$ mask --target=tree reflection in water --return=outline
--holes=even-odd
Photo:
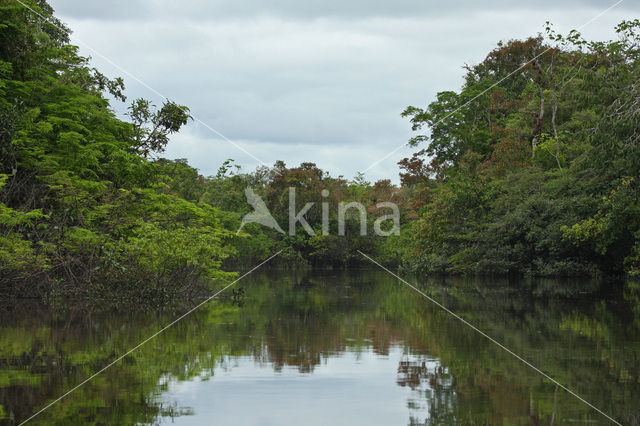
[[[252,359],[254,368],[282,372],[292,368],[313,380],[325,365],[348,354],[354,354],[353,372],[359,368],[358,358],[376,357],[383,360],[400,351],[399,363],[392,368],[397,380],[388,384],[407,395],[402,417],[410,424],[474,423],[479,424],[558,424],[570,421],[605,422],[602,417],[494,345],[382,272],[360,270],[343,272],[301,272],[265,271],[251,276],[241,283],[244,305],[233,304],[233,297],[205,306],[42,414],[38,419],[44,423],[80,423],[118,424],[149,423],[186,415],[198,418],[198,409],[185,406],[178,400],[168,404],[165,397],[172,384],[208,380],[215,385],[218,375],[234,369],[238,359]],[[560,286],[554,281],[506,283],[435,279],[422,284],[434,297],[624,424],[639,424],[640,413],[640,311],[640,291],[631,284],[620,295],[584,294],[585,283],[577,283],[574,292],[558,294]],[[6,306],[0,315],[0,421],[10,424],[19,422],[175,318],[177,314],[70,313],[58,314],[32,304]],[[372,415],[381,407],[371,406]]]

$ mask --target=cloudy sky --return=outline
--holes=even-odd
[[[376,165],[370,166],[407,142],[411,134],[408,122],[399,115],[407,105],[426,106],[439,90],[457,90],[462,83],[463,65],[480,62],[499,40],[528,37],[542,31],[545,21],[550,20],[560,33],[579,27],[588,39],[614,39],[613,26],[621,20],[639,17],[640,2],[627,0],[583,26],[617,1],[574,0],[562,1],[539,0],[534,2],[495,1],[367,0],[272,0],[268,1],[206,0],[49,0],[58,15],[74,32],[72,39],[105,75],[125,77],[129,99],[144,97],[160,105],[164,96],[189,107],[197,119],[171,140],[166,156],[170,158],[186,158],[205,175],[213,174],[225,159],[233,158],[249,172],[262,162],[270,165],[281,159],[291,166],[310,160],[335,176],[353,177],[357,171],[365,171],[368,179],[390,178],[397,182],[397,162],[413,151],[404,146]],[[124,105],[115,105],[118,111],[124,111]]]

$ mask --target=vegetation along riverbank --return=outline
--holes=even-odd
[[[70,30],[55,18],[46,1],[28,1],[41,17],[13,1],[0,2],[0,294],[4,297],[33,297],[53,301],[67,297],[162,304],[198,297],[238,276],[233,271],[254,265],[280,249],[275,265],[342,268],[366,263],[359,250],[387,265],[414,273],[621,277],[640,275],[640,21],[622,21],[616,28],[618,41],[585,41],[579,33],[557,34],[550,23],[545,34],[499,43],[481,63],[466,67],[463,88],[441,92],[426,108],[408,107],[403,113],[417,134],[409,142],[417,152],[399,163],[400,185],[388,180],[368,182],[362,173],[351,179],[331,176],[314,162],[290,166],[281,161],[246,173],[232,160],[216,159],[221,165],[216,175],[205,177],[185,161],[161,158],[170,138],[192,119],[188,107],[169,101],[157,106],[144,99],[127,99],[123,79],[104,76],[70,42]],[[368,227],[385,212],[375,210],[376,203],[391,201],[400,206],[401,228],[398,236],[361,235],[359,215],[348,215],[343,235],[321,233],[321,204],[357,201],[366,206]],[[305,218],[316,233],[298,232],[291,236],[251,223],[239,230],[243,216],[253,210],[245,198],[245,188],[252,188],[263,199],[278,223],[287,223],[289,187],[296,187],[298,204],[316,203]],[[128,116],[119,117],[111,104],[126,101]],[[329,211],[329,229],[337,229],[337,208]]]

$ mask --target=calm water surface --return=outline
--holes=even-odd
[[[359,270],[343,272],[297,272],[269,271],[252,274],[237,285],[245,290],[242,301],[225,300],[208,304],[35,418],[33,424],[124,424],[269,425],[290,424],[321,425],[385,424],[610,424],[601,415],[382,271]],[[574,283],[567,292],[558,291],[567,284],[551,281],[509,283],[458,279],[435,279],[419,284],[426,292],[624,424],[640,424],[640,287],[631,285],[616,293],[597,291],[586,282]],[[1,307],[0,319],[0,423],[16,425],[178,316],[179,314],[52,313],[47,309],[27,303]]]

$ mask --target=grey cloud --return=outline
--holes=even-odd
[[[273,0],[269,1],[201,0],[180,1],[174,0],[114,0],[110,1],[80,0],[55,0],[54,5],[67,16],[77,18],[120,19],[148,19],[169,14],[175,18],[204,19],[221,19],[252,16],[277,16],[302,19],[329,18],[407,17],[426,16],[434,17],[453,14],[466,14],[481,10],[513,9],[526,10],[564,9],[569,10],[588,7],[602,9],[614,3],[600,0],[567,0],[560,2],[556,0],[521,1],[497,0],[481,2],[470,0],[462,0],[450,2],[439,0],[350,0]],[[632,5],[623,3],[618,7],[633,9]]]

